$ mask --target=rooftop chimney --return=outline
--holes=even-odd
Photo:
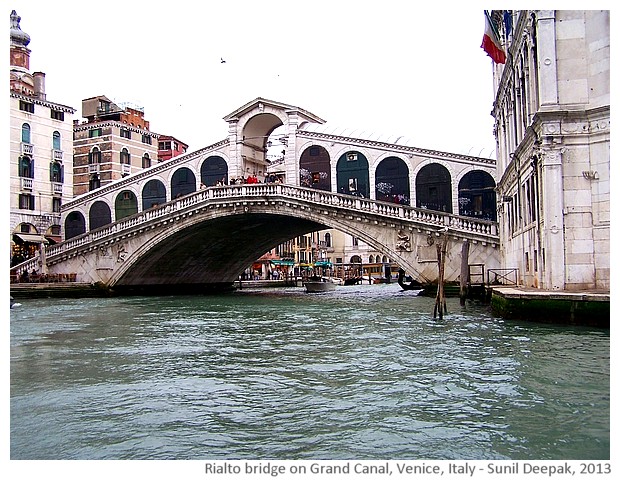
[[[45,87],[45,73],[41,72],[34,72],[33,76],[34,78],[34,89],[36,97],[42,100],[46,100]]]

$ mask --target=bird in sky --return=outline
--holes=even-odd
[[[221,63],[226,63],[226,62],[221,56]]]

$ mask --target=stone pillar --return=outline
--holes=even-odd
[[[558,86],[557,63],[556,41],[555,26],[555,11],[551,10],[540,10],[537,14],[537,46],[539,77],[539,92],[540,102],[542,109],[546,105],[556,105],[558,102]]]
[[[286,178],[285,183],[291,185],[300,186],[299,169],[299,156],[297,150],[298,147],[296,141],[296,132],[299,122],[299,116],[296,110],[286,111],[287,117],[287,123],[285,126],[287,143],[285,149],[284,163]]]
[[[233,119],[229,121],[229,130],[228,135],[230,151],[229,152],[230,159],[229,164],[229,170],[228,174],[229,178],[229,183],[231,178],[237,178],[243,175],[243,160],[241,154],[241,145],[237,143],[239,139],[238,124],[238,119]]]
[[[543,235],[544,261],[543,289],[561,290],[565,289],[565,244],[564,231],[563,172],[562,161],[563,149],[550,147],[542,150],[542,184],[543,220],[544,224]]]

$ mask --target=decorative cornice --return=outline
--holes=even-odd
[[[30,102],[36,104],[51,108],[55,110],[62,111],[73,114],[76,112],[76,109],[68,106],[55,103],[44,100],[15,92],[11,92],[10,95],[11,97]]]
[[[104,121],[83,123],[73,127],[74,132],[88,131],[94,128],[107,127],[117,127],[122,128],[141,134],[146,134],[151,136],[155,138],[159,138],[160,134],[153,132],[149,130],[145,130],[125,123],[113,120]]]

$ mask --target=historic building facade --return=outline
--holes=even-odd
[[[188,149],[188,145],[174,137],[169,135],[160,135],[158,143],[158,160],[159,162],[168,160],[179,155],[186,153]]]
[[[556,290],[610,289],[610,46],[609,11],[526,10],[510,12],[494,11],[490,18],[503,19],[495,24],[506,52],[506,63],[493,64],[495,99],[493,112],[497,145],[497,192],[502,264],[505,269],[518,268],[521,281],[525,286]]]
[[[73,129],[74,145],[74,169],[73,192],[76,197],[157,163],[159,134],[150,131],[148,122],[144,117],[144,108],[133,105],[118,105],[104,96],[97,96],[82,100],[82,116],[85,120],[81,123],[76,121]]]
[[[30,36],[21,30],[19,16],[12,10],[10,17],[10,120],[9,148],[11,264],[16,264],[37,254],[42,244],[60,241],[63,234],[61,223],[61,205],[73,197],[72,166],[72,123],[75,110],[70,107],[48,100],[45,88],[45,74],[41,72],[30,72]]]

